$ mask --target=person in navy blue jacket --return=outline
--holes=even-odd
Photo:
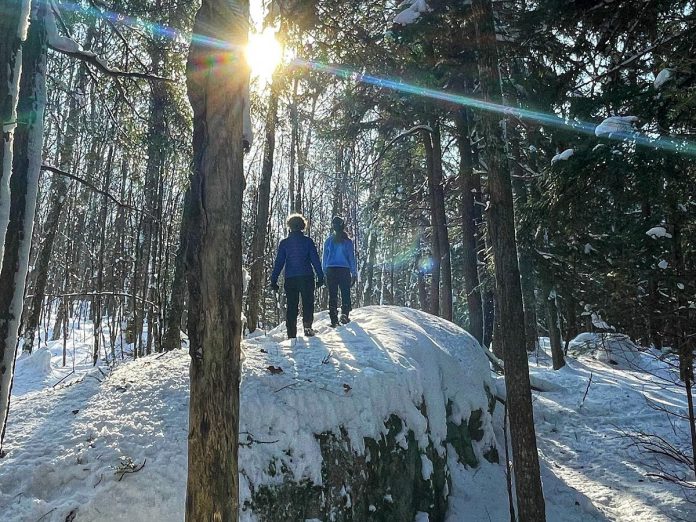
[[[300,214],[291,214],[287,220],[287,225],[290,231],[287,237],[280,241],[271,278],[271,286],[275,291],[279,291],[278,279],[284,267],[285,273],[285,281],[284,285],[287,303],[286,316],[286,325],[288,338],[296,338],[297,332],[297,321],[300,296],[302,300],[304,335],[309,336],[316,335],[312,327],[314,315],[315,272],[318,288],[324,285],[324,276],[316,246],[313,240],[307,236],[303,232],[306,227],[306,219]]]
[[[352,308],[350,290],[357,280],[357,273],[353,242],[345,231],[345,222],[342,217],[335,216],[332,221],[332,233],[324,244],[323,257],[323,268],[326,276],[329,293],[329,311],[332,328],[340,324],[337,311],[338,301],[338,293],[339,287],[341,292],[341,314],[340,319],[341,323],[346,324],[350,321],[349,314]]]

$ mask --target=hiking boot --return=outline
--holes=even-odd
[[[348,324],[350,321],[348,314],[342,314],[340,317],[340,322],[343,324]]]
[[[338,318],[334,317],[331,317],[330,327],[332,328],[336,328],[339,325]]]
[[[305,327],[304,329],[304,333],[305,337],[311,337],[316,335],[315,329],[314,331],[313,328],[309,327]]]

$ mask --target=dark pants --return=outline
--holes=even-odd
[[[297,321],[300,295],[302,299],[303,325],[306,328],[312,327],[314,315],[314,291],[315,287],[314,276],[310,275],[307,276],[299,276],[286,278],[284,286],[287,300],[286,323],[288,337],[296,337],[297,331]]]
[[[352,308],[350,292],[351,286],[351,274],[349,268],[341,267],[328,267],[326,270],[326,278],[329,294],[329,311],[332,321],[336,322],[338,318],[337,310],[338,300],[338,293],[339,287],[341,292],[341,312],[347,316]]]

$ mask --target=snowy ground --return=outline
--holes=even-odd
[[[91,367],[90,324],[69,338],[68,367],[62,370],[62,343],[49,343],[48,349],[17,361],[17,376],[6,440],[7,457],[0,461],[0,511],[3,521],[63,521],[74,511],[78,521],[163,521],[184,520],[188,394],[188,356],[184,351],[152,356],[119,365],[114,371]],[[643,431],[659,434],[667,439],[684,443],[683,421],[668,421],[664,412],[653,409],[646,398],[683,414],[685,406],[684,394],[674,383],[674,369],[648,355],[639,354],[633,368],[623,369],[586,354],[569,360],[568,368],[553,373],[544,350],[530,360],[533,384],[545,392],[535,392],[534,403],[549,521],[621,520],[625,521],[696,520],[696,505],[685,500],[685,492],[673,483],[648,477],[657,465],[668,466],[667,462],[636,448],[624,433]],[[287,407],[299,408],[307,368],[312,368],[327,397],[340,396],[337,420],[347,415],[364,399],[356,390],[371,389],[387,376],[385,352],[401,362],[404,374],[393,376],[392,386],[415,387],[414,396],[424,393],[423,382],[408,380],[420,356],[405,345],[411,344],[453,347],[460,331],[406,310],[400,319],[387,324],[373,311],[356,311],[353,325],[334,332],[321,325],[316,339],[284,340],[279,330],[248,342],[244,365],[260,372],[269,366],[283,369],[282,373],[267,372],[254,381],[265,391],[282,395]],[[451,460],[453,483],[448,521],[509,520],[502,466],[485,463],[474,473]],[[502,408],[497,409],[493,419],[498,446],[503,454]],[[371,358],[372,377],[356,373],[357,361]],[[365,419],[355,437],[380,425],[373,419]],[[239,455],[250,470],[250,453]],[[75,356],[75,373],[71,373],[73,347]],[[312,475],[312,458],[305,473]],[[410,405],[404,401],[399,407],[406,411]],[[590,375],[592,382],[583,401]],[[319,324],[328,322],[322,313]],[[408,321],[420,323],[405,328]]]

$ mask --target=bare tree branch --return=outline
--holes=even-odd
[[[41,170],[50,172],[61,175],[79,182],[94,191],[108,198],[120,207],[139,212],[140,210],[132,206],[125,204],[109,193],[98,188],[94,185],[86,180],[68,172],[62,170],[56,167],[44,164],[43,163]]]

